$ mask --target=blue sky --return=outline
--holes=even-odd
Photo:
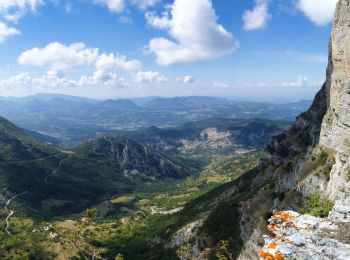
[[[203,95],[222,96],[238,99],[266,101],[286,101],[312,98],[324,80],[327,63],[327,51],[331,28],[331,20],[336,0],[280,0],[238,0],[232,1],[216,0],[61,0],[1,0],[0,8],[0,95],[20,96],[44,92],[61,93],[100,98],[118,98],[148,96],[174,96]]]

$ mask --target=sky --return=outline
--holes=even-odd
[[[331,23],[337,0],[129,0],[0,0],[0,96],[24,96],[39,93],[58,93],[82,96],[100,99],[154,96],[189,96],[194,95],[227,97],[239,100],[282,102],[313,98],[325,79]]]

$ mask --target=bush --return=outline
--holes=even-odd
[[[326,151],[324,150],[322,150],[319,156],[319,160],[321,165],[324,166],[326,165],[328,159],[328,155]]]
[[[303,214],[307,214],[323,218],[328,216],[329,213],[332,209],[334,205],[333,201],[330,200],[323,197],[322,197],[320,193],[315,193],[309,197],[305,200],[303,204],[304,204],[303,208],[299,209],[299,213]]]

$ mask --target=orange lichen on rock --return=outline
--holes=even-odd
[[[275,256],[275,259],[278,260],[284,260],[284,258],[278,251]]]
[[[260,249],[259,255],[261,260],[284,260],[284,257],[278,252],[274,254],[272,253],[266,252],[266,251],[262,249],[261,251]],[[274,244],[273,242],[272,244]]]
[[[288,222],[292,221],[295,217],[294,215],[289,212],[286,212],[276,211],[274,212],[272,217],[276,219],[276,220],[280,220],[284,222]]]
[[[272,223],[268,225],[268,229],[270,233],[271,232],[273,234],[275,234],[275,231],[280,228],[280,225],[279,225]]]
[[[275,259],[273,255],[269,253],[264,251],[265,250],[260,250],[259,254],[260,258],[260,259],[265,260],[275,260]]]
[[[276,249],[277,245],[273,242],[268,245],[268,249]]]

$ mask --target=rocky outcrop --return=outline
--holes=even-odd
[[[232,133],[228,131],[224,131],[220,132],[217,128],[207,128],[201,131],[199,139],[193,140],[184,139],[180,140],[181,146],[180,150],[206,149],[223,149],[225,148],[234,146],[234,145],[231,139]],[[240,145],[235,145],[238,146]]]
[[[194,169],[178,162],[156,150],[145,145],[143,145],[131,139],[120,137],[116,137],[104,136],[91,141],[86,144],[86,151],[91,159],[95,158],[107,162],[116,172],[121,173],[125,176],[134,179],[138,179],[142,178],[146,179],[171,178],[178,178],[185,177],[193,173],[195,169]]]
[[[350,199],[350,0],[340,0],[337,6],[331,40],[329,46],[329,62],[326,81],[316,96],[312,105],[309,110],[299,116],[296,121],[290,129],[272,138],[266,149],[266,155],[262,158],[257,171],[250,175],[246,174],[227,187],[230,197],[222,199],[217,195],[211,201],[217,201],[217,205],[225,201],[237,202],[239,214],[239,223],[237,227],[235,218],[230,225],[235,225],[235,234],[226,239],[230,240],[232,248],[238,245],[241,250],[238,258],[242,260],[266,259],[270,260],[295,259],[350,259],[349,219]],[[327,218],[323,218],[296,213],[299,209],[303,208],[305,203],[316,194],[321,194],[323,199],[331,200],[330,207],[325,208],[327,212],[334,205]],[[209,247],[215,250],[219,244],[213,238]],[[268,223],[266,216],[270,215],[272,211],[276,211]],[[216,222],[220,223],[220,217],[211,216]]]
[[[265,244],[260,253],[260,259],[350,259],[350,240],[341,235],[345,227],[349,228],[350,205],[350,97],[350,0],[340,0],[337,6],[329,49],[329,62],[326,82],[316,97],[311,109],[300,116],[295,124],[289,131],[274,138],[267,148],[268,155],[260,164],[261,175],[253,181],[257,185],[272,180],[275,190],[280,196],[273,198],[273,209],[286,210],[297,209],[310,194],[318,192],[334,201],[335,205],[327,218],[323,219],[307,215],[301,215],[293,211],[277,211],[269,221],[269,236],[265,236]],[[242,255],[250,253],[253,248],[257,249],[257,244],[252,235],[244,242],[251,247]],[[246,202],[242,202],[242,211],[248,206]],[[261,229],[259,234],[264,234]]]
[[[259,254],[260,258],[265,260],[276,259],[322,259],[345,260],[350,259],[350,235],[343,235],[344,228],[349,229],[350,223],[333,217],[323,219],[308,215],[302,215],[292,211],[277,212],[277,210],[270,219],[268,229],[275,237],[265,236],[266,242],[264,248],[260,250]],[[350,209],[348,204],[347,208],[348,214]]]

